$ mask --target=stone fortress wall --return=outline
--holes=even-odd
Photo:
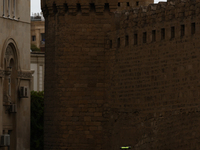
[[[107,69],[112,75],[111,83],[113,100],[112,103],[116,105],[111,114],[115,114],[116,118],[116,122],[114,126],[114,141],[120,140],[121,145],[126,141],[138,149],[199,149],[199,144],[197,140],[199,137],[199,128],[198,130],[199,118],[199,50],[200,46],[199,41],[199,3],[194,1],[169,1],[157,4],[152,4],[147,7],[141,7],[137,9],[115,13],[118,23],[108,35],[106,55],[110,61],[111,67]],[[116,137],[120,135],[121,139]]]
[[[80,149],[87,150],[98,149],[115,150],[120,148],[120,146],[131,145],[133,150],[145,150],[152,149],[156,150],[167,149],[199,149],[200,145],[198,141],[200,137],[199,125],[200,121],[199,96],[199,77],[200,73],[199,64],[199,51],[200,45],[199,38],[200,30],[199,25],[200,3],[197,1],[171,1],[134,8],[127,7],[123,11],[119,6],[118,1],[76,1],[64,3],[62,0],[55,2],[42,0],[42,7],[46,22],[46,66],[45,89],[45,149],[52,149],[75,150]],[[123,6],[127,5],[127,2],[121,2]]]

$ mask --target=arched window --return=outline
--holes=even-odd
[[[11,7],[11,0],[8,0],[8,17],[10,17],[10,13],[11,9],[10,11]]]
[[[8,82],[8,95],[11,96],[11,77],[9,75]]]
[[[5,96],[4,102],[7,103],[13,102],[13,104],[16,100],[16,95],[17,81],[16,81],[18,74],[17,59],[15,51],[15,48],[13,44],[9,44],[6,49],[4,57],[4,66],[5,74],[4,87],[4,98]]]
[[[16,72],[14,73],[12,72],[16,70],[15,65],[13,58],[10,60],[10,63],[8,67],[11,71],[11,75],[9,76],[8,85],[8,92],[9,96],[11,96],[12,90],[11,89],[15,88],[11,86],[13,86],[12,79],[13,81],[13,75],[14,77]]]
[[[5,17],[9,17],[10,18],[11,17],[16,18],[16,0],[3,0],[3,12],[2,16]]]
[[[5,0],[3,0],[3,16],[5,16]]]
[[[16,0],[13,0],[13,18],[17,17],[16,16]]]

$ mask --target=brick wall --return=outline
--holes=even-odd
[[[107,145],[108,138],[105,125],[107,121],[104,113],[108,106],[104,107],[107,100],[105,97],[105,54],[104,48],[106,31],[110,31],[113,15],[112,10],[112,4],[105,10],[106,5],[102,4],[96,5],[96,10],[90,10],[88,6],[81,5],[75,3],[64,7],[54,4],[54,10],[48,12],[48,17],[46,17],[46,63],[45,94],[45,149],[64,149],[62,150],[71,149],[104,149]],[[62,9],[67,14],[62,14],[62,12],[56,12],[58,8]]]
[[[199,50],[200,46],[199,41],[199,22],[198,11],[194,12],[193,8],[197,7],[197,3],[192,5],[190,2],[182,3],[175,3],[181,7],[183,11],[176,14],[169,14],[175,16],[169,19],[166,8],[170,7],[165,3],[166,6],[153,5],[152,8],[157,7],[163,7],[165,15],[159,18],[159,14],[153,14],[159,10],[154,10],[146,8],[141,8],[131,12],[117,13],[120,17],[119,25],[113,31],[108,34],[108,41],[112,40],[112,46],[106,46],[111,48],[107,49],[108,58],[114,58],[109,63],[113,65],[108,69],[112,75],[111,82],[112,94],[110,102],[113,104],[111,110],[111,117],[114,116],[110,121],[113,135],[111,135],[112,149],[117,149],[122,145],[129,145],[133,146],[135,150],[158,149],[156,150],[167,149],[199,149],[200,145],[198,141],[200,134],[198,126],[200,122],[199,96],[199,77],[200,73],[199,64]],[[178,12],[180,8],[176,8],[175,4],[171,3],[171,12]],[[135,44],[135,34],[137,34],[137,41]],[[152,37],[154,33],[156,38]]]
[[[144,150],[153,149],[157,150],[166,149],[199,149],[200,145],[198,141],[200,135],[198,126],[200,122],[199,103],[199,50],[200,46],[199,41],[199,4],[195,2],[173,2],[161,3],[154,5],[121,11],[117,10],[117,2],[110,1],[109,6],[104,1],[95,4],[95,8],[91,4],[71,2],[63,4],[61,0],[53,4],[51,1],[46,2],[43,0],[43,10],[46,20],[46,66],[45,89],[45,149],[51,149],[76,150],[80,149],[87,150],[99,149],[114,150],[118,149],[122,146],[130,145],[134,150]]]

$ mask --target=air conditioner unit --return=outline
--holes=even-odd
[[[10,146],[10,135],[9,134],[5,134],[1,136],[1,146]]]
[[[16,104],[11,104],[10,107],[10,113],[16,113],[17,112],[17,108]]]
[[[28,88],[29,87],[24,86],[20,87],[20,98],[28,98]]]

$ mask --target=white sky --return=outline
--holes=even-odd
[[[41,12],[40,4],[40,0],[31,0],[31,15],[33,13],[37,13]],[[154,0],[155,3],[158,3],[158,1],[167,1],[165,0]]]
[[[41,9],[40,0],[31,0],[31,12],[30,12],[32,16],[32,13],[40,13],[41,11]]]

